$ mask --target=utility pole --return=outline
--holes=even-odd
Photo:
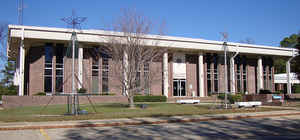
[[[75,30],[76,28],[80,28],[80,24],[86,20],[86,17],[77,17],[74,10],[72,12],[72,16],[65,18],[60,19],[68,24],[72,26],[72,34],[71,38],[72,42],[72,77],[72,90],[71,97],[72,107],[71,111],[73,115],[78,115],[79,107],[79,103],[78,94],[76,90],[75,83],[75,53],[76,45],[77,35]]]
[[[19,25],[23,25],[23,13],[24,5],[23,0],[19,0],[18,5],[18,23]]]
[[[227,69],[227,42],[224,42],[223,47],[224,45],[224,58],[225,56],[224,61],[224,72],[225,70],[224,74],[224,78],[225,82],[224,80],[225,86],[225,106],[226,110],[228,107],[227,100],[228,96],[227,98],[228,90],[228,82],[227,78],[228,80]]]
[[[228,37],[228,33],[226,32],[222,32],[220,33],[222,36],[222,40],[224,41],[223,45],[224,49],[224,86],[225,84],[224,90],[225,94],[224,92],[225,96],[225,109],[228,109],[228,94],[227,96],[228,92],[228,82],[227,78],[228,80],[227,69],[227,51],[228,47],[227,45]]]

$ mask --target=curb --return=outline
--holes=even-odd
[[[125,122],[109,123],[105,123],[85,124],[79,124],[59,125],[52,125],[36,126],[8,127],[0,127],[0,131],[17,130],[26,130],[45,129],[65,128],[75,128],[94,127],[105,127],[122,126],[141,125],[157,124],[172,123],[178,123],[197,122],[207,121],[222,120],[238,120],[251,118],[255,118],[272,117],[287,116],[300,115],[300,112],[296,113],[292,113],[278,114],[262,115],[244,116],[224,117],[217,117],[193,119],[176,119],[157,121],[150,121],[130,122]]]

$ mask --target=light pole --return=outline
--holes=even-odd
[[[228,85],[228,81],[227,78],[228,80],[227,73],[227,44],[226,40],[223,44],[224,50],[224,80],[225,88],[224,86],[225,91],[224,89],[225,93],[225,109],[227,109],[228,108],[227,103],[227,99],[228,87],[227,89]]]

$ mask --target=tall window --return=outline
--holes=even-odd
[[[56,92],[63,92],[63,78],[64,74],[63,76],[64,70],[64,47],[61,43],[60,45],[57,45],[56,50],[56,81],[55,79],[56,87]]]
[[[272,66],[269,66],[269,89],[272,90],[273,86],[272,88],[273,83],[272,85],[273,79],[273,75]]]
[[[99,93],[99,68],[100,70],[99,65],[99,61],[100,51],[99,47],[95,46],[95,47],[89,49],[90,52],[89,52],[92,58],[92,78],[91,76],[92,82],[92,93]]]
[[[263,74],[264,86],[263,84],[265,90],[266,88],[267,90],[268,85],[267,84],[267,70],[266,65],[263,65]]]
[[[218,71],[218,55],[216,54],[214,54],[214,59],[213,57],[214,61],[214,66],[213,70],[214,76],[214,92],[218,92],[218,80],[219,76]]]
[[[140,93],[141,92],[140,89],[141,88],[140,85],[140,79],[141,71],[140,66],[135,67],[137,68],[135,80],[136,84],[135,82],[136,86],[135,84],[136,88],[136,93]]]
[[[247,62],[246,57],[243,57],[243,67],[242,65],[243,69],[242,76],[243,80],[242,78],[243,84],[243,92],[245,93],[247,90]]]
[[[44,72],[44,92],[48,93],[51,92],[52,92],[52,61],[53,55],[52,44],[47,43],[45,46],[45,53],[44,51],[45,55],[45,59]]]
[[[144,94],[150,94],[150,82],[149,79],[150,81],[149,68],[149,63],[145,63],[144,66]]]
[[[107,93],[109,92],[108,80],[109,68],[109,58],[107,54],[102,54],[102,92]]]
[[[236,67],[237,65],[236,76],[237,92],[241,92],[241,83],[242,79],[241,68],[241,61],[240,56],[236,56],[235,59]]]
[[[210,93],[212,92],[212,88],[211,85],[212,87],[211,80],[212,73],[210,65],[211,67],[211,56],[212,55],[208,54],[206,56],[207,72],[207,92]]]
[[[93,57],[92,60],[92,93],[99,93],[99,77],[98,79],[99,73],[99,59],[97,57]]]

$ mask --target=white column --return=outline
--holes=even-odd
[[[79,79],[78,83],[78,87],[79,89],[82,88],[83,76],[83,49],[84,48],[80,47],[78,49],[78,81]]]
[[[262,90],[263,88],[263,70],[262,59],[260,56],[257,63],[258,65],[257,70],[258,68],[257,72],[258,78],[257,82],[258,86],[257,85],[258,90],[257,88],[257,94],[261,88]]]
[[[168,54],[166,51],[163,55],[163,92],[164,96],[168,97],[168,88],[169,84],[168,77]]]
[[[287,61],[286,63],[286,67],[287,81],[287,93],[290,94],[291,94],[291,80],[290,67],[290,61]]]
[[[199,86],[198,84],[199,88],[199,93],[200,97],[204,97],[205,96],[204,93],[204,72],[203,57],[203,52],[200,52],[198,56],[198,65],[199,69],[198,67],[199,71]]]
[[[24,76],[25,60],[25,55],[24,40],[24,29],[23,27],[22,32],[21,41],[19,51],[19,90],[18,94],[19,96],[23,96],[24,94]]]
[[[233,94],[235,94],[235,73],[234,68],[235,62],[234,61],[234,57],[231,57],[230,60],[230,86],[231,84],[230,89],[231,87],[230,92]]]
[[[19,75],[19,96],[23,96],[24,94],[24,75],[25,59],[25,51],[24,44],[22,43],[19,50],[20,55],[19,56],[19,60],[20,64],[19,67],[20,65],[19,70],[20,74]]]

